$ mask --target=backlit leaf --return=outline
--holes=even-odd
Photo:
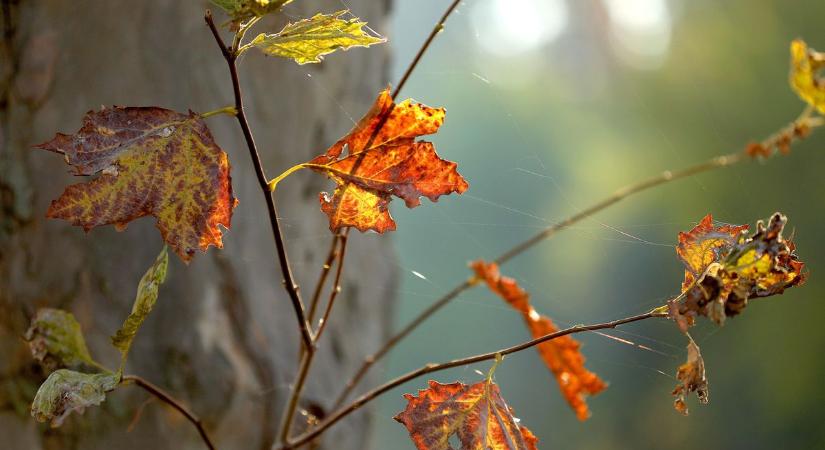
[[[709,400],[708,384],[705,373],[704,362],[697,344],[689,337],[689,343],[687,347],[687,361],[678,368],[676,376],[680,383],[676,387],[672,393],[676,398],[674,401],[674,408],[682,414],[687,415],[688,409],[685,399],[686,395],[695,392],[701,404],[707,404]]]
[[[86,113],[81,129],[75,135],[57,134],[55,138],[36,147],[64,155],[74,174],[87,176],[98,175],[95,179],[67,187],[61,197],[51,203],[47,216],[67,220],[87,231],[97,226],[111,224],[121,231],[132,220],[149,215],[155,216],[162,237],[185,262],[191,260],[196,250],[205,251],[210,244],[222,248],[222,235],[218,225],[229,228],[232,212],[237,202],[232,193],[229,162],[226,154],[215,143],[204,121],[194,113],[183,114],[156,107],[114,107]]]
[[[65,369],[61,369],[51,373],[45,382],[39,388],[32,404],[31,413],[34,418],[41,422],[50,421],[52,427],[59,427],[71,412],[83,413],[86,407],[98,405],[105,400],[105,394],[115,389],[119,382],[119,375],[111,373],[86,374]]]
[[[404,394],[408,404],[405,410],[393,418],[408,429],[411,439],[419,450],[455,450],[449,441],[454,434],[460,443],[460,450],[536,450],[537,438],[525,427],[520,425],[502,397],[498,386],[490,378],[469,386],[459,382],[447,384],[430,381],[428,389],[418,391],[418,395]]]
[[[50,308],[42,308],[37,311],[25,336],[34,358],[42,363],[47,373],[59,368],[67,368],[76,369],[97,367],[87,348],[79,323],[72,314],[62,310]]]
[[[581,344],[571,336],[567,335],[538,344],[536,348],[546,365],[554,375],[563,395],[580,420],[584,420],[589,417],[590,413],[584,396],[597,394],[606,388],[605,382],[584,367],[585,359],[580,350]],[[538,313],[529,303],[529,294],[520,287],[514,279],[501,275],[497,264],[479,260],[471,263],[471,267],[479,278],[485,281],[490,290],[498,295],[521,314],[532,336],[536,338],[558,331],[551,319]]]
[[[736,226],[724,225],[714,228],[712,214],[707,214],[690,232],[680,232],[678,236],[677,254],[682,261],[686,268],[685,277],[682,287],[683,291],[690,287],[693,283],[706,269],[712,263],[716,261],[733,247],[742,232],[748,229],[747,225]]]
[[[804,101],[813,106],[821,113],[825,113],[825,79],[819,76],[818,72],[825,67],[825,53],[821,53],[808,48],[805,42],[799,39],[797,39],[791,42],[791,61],[790,82],[791,86]]]
[[[345,227],[354,227],[362,231],[373,230],[380,233],[395,229],[396,225],[389,212],[388,205],[393,195],[404,200],[408,209],[419,205],[421,195],[437,202],[438,197],[454,192],[463,193],[469,185],[456,170],[457,164],[439,158],[432,143],[414,140],[419,136],[436,133],[445,118],[444,108],[433,108],[407,100],[395,105],[388,90],[383,90],[372,108],[350,132],[321,155],[302,166],[326,175],[338,184],[334,194],[321,193],[320,198],[322,211],[328,215],[330,228],[334,233]],[[348,154],[342,156],[345,146]]]
[[[232,19],[233,26],[237,26],[240,22],[254,17],[258,17],[278,11],[285,5],[293,0],[211,0],[213,4],[217,5],[225,11]]]
[[[122,358],[120,369],[121,372],[133,340],[143,322],[152,310],[157,300],[159,288],[166,276],[168,263],[168,255],[165,245],[153,265],[148,269],[139,282],[136,296],[131,313],[121,327],[111,339],[113,345],[120,351]]]
[[[316,63],[321,62],[324,55],[340,50],[346,50],[353,47],[367,47],[374,44],[385,42],[384,38],[373,36],[364,30],[366,23],[357,18],[344,19],[340,18],[349,11],[341,11],[331,14],[318,14],[310,18],[286,25],[280,32],[273,34],[261,33],[249,43],[267,54],[292,59],[299,64]]]

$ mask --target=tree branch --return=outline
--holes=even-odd
[[[210,450],[214,450],[215,447],[207,433],[200,418],[179,401],[166,392],[161,388],[148,381],[136,375],[126,375],[122,377],[122,382],[130,382],[140,387],[149,393],[178,411],[195,426],[205,444]]]
[[[609,196],[573,215],[546,228],[496,257],[493,262],[502,265],[544,240],[612,206],[629,197],[657,186],[712,170],[726,167],[754,159],[747,149],[742,151],[715,157],[695,165],[674,171],[666,171],[645,180],[622,187]],[[374,364],[383,357],[422,323],[461,294],[474,286],[478,281],[474,276],[460,284],[432,304],[392,337],[376,352],[366,357],[358,370],[346,385],[343,391],[336,400],[335,409],[341,405]],[[798,118],[758,144],[771,151],[783,145],[791,145],[794,139],[799,140],[805,138],[810,131],[823,125],[823,116],[810,117],[811,108],[806,108]]]
[[[582,332],[614,328],[620,325],[658,317],[667,317],[668,313],[653,311],[617,320],[603,323],[588,325],[578,325],[552,333],[537,338],[517,345],[491,352],[485,353],[437,364],[427,364],[417,369],[400,376],[362,395],[348,405],[335,411],[314,428],[275,450],[287,450],[296,448],[312,440],[339,421],[381,395],[394,388],[423,375],[489,360],[494,360],[499,356],[503,356],[521,351],[559,337]]]
[[[275,242],[283,279],[283,283],[292,303],[295,313],[304,346],[309,350],[313,345],[313,338],[304,312],[304,308],[299,293],[299,288],[293,277],[279,222],[274,196],[269,190],[267,178],[244,110],[241,88],[237,69],[235,48],[228,48],[221,37],[210,12],[206,11],[205,20],[211,31],[227,63],[232,81],[235,103],[236,117],[241,128],[249,150],[259,184],[265,197],[270,222]]]
[[[340,251],[338,255],[337,266],[336,273],[329,299],[324,313],[321,319],[318,327],[315,333],[315,342],[317,343],[326,327],[336,298],[341,291],[341,287],[340,283],[344,266],[345,256],[350,228],[347,228],[340,237]]]

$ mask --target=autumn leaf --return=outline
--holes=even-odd
[[[686,395],[695,392],[700,403],[707,404],[709,400],[708,384],[705,373],[704,362],[698,346],[688,334],[689,342],[687,348],[687,361],[678,368],[676,376],[680,383],[676,387],[672,393],[676,398],[674,401],[674,408],[684,415],[688,415],[688,409],[685,399]]]
[[[168,257],[165,245],[154,263],[144,274],[139,283],[136,296],[131,313],[121,327],[111,339],[112,343],[121,353],[121,365],[118,371],[122,373],[131,344],[140,327],[153,308],[157,300],[159,288],[165,279],[167,271]]]
[[[32,416],[39,422],[49,421],[52,427],[59,427],[70,413],[76,411],[81,414],[86,407],[98,405],[105,400],[105,394],[115,389],[119,382],[119,375],[110,372],[94,374],[89,374],[63,369],[51,373],[47,379],[39,388],[32,404],[31,411]]]
[[[36,313],[29,328],[24,336],[35,359],[40,361],[47,373],[59,368],[67,368],[76,369],[97,367],[97,363],[92,358],[87,347],[80,325],[72,314],[62,310],[50,308],[41,308]]]
[[[241,52],[253,45],[269,55],[292,59],[299,64],[320,63],[324,55],[332,53],[338,50],[347,50],[353,47],[367,47],[374,44],[386,42],[384,38],[373,36],[364,30],[366,23],[356,17],[349,19],[340,18],[349,12],[345,10],[330,14],[317,14],[311,18],[288,24],[279,32],[274,34],[261,33],[248,44],[241,48]]]
[[[408,429],[411,439],[419,450],[455,450],[448,440],[455,434],[461,446],[459,450],[536,450],[537,439],[525,426],[520,426],[512,411],[502,397],[498,386],[489,378],[469,386],[460,382],[445,384],[430,380],[428,389],[418,391],[418,395],[405,394],[404,397],[408,402],[406,409],[393,418]]]
[[[580,343],[569,335],[553,339],[535,346],[546,365],[554,375],[563,395],[580,420],[588,419],[590,413],[584,396],[597,394],[606,388],[605,382],[584,367],[585,359],[580,350]],[[529,303],[529,294],[520,287],[514,279],[501,275],[497,264],[478,260],[470,263],[478,278],[485,281],[489,289],[500,297],[521,314],[532,336],[536,338],[558,331],[551,319],[538,313]]]
[[[277,11],[293,0],[211,0],[213,4],[221,8],[232,18],[231,25],[236,28],[241,22],[254,17],[260,17]]]
[[[799,38],[791,42],[791,60],[790,85],[803,100],[814,107],[821,113],[825,113],[825,79],[819,76],[818,72],[825,67],[825,53],[821,53],[808,48],[806,43]]]
[[[47,217],[65,219],[87,231],[101,225],[113,224],[120,231],[132,220],[149,215],[155,216],[162,237],[186,263],[190,261],[197,249],[204,251],[211,245],[222,248],[222,235],[218,225],[229,228],[232,212],[237,202],[233,196],[227,155],[217,145],[203,120],[196,113],[183,114],[156,107],[114,107],[86,113],[81,129],[75,135],[57,134],[55,138],[36,147],[62,154],[76,175],[97,176],[94,180],[69,186],[57,200],[53,201],[47,213]]]
[[[758,221],[755,233],[749,236],[742,232],[745,226],[712,228],[712,220],[709,215],[690,233],[680,233],[678,252],[688,268],[683,286],[683,300],[679,306],[679,313],[688,317],[690,322],[695,315],[706,316],[718,324],[723,324],[726,318],[739,314],[747,305],[749,299],[781,294],[786,288],[801,284],[805,280],[804,266],[795,253],[795,245],[781,235],[788,218],[777,212],[770,219],[767,226],[762,221]],[[682,255],[690,255],[689,259]]]
[[[346,227],[354,227],[361,231],[373,230],[380,233],[395,229],[396,225],[389,212],[388,205],[393,195],[403,199],[409,209],[420,205],[420,197],[424,196],[435,202],[439,197],[454,192],[463,193],[469,186],[456,169],[457,164],[439,158],[432,142],[414,141],[418,136],[436,133],[445,118],[444,108],[433,108],[407,100],[395,105],[388,89],[380,94],[372,108],[350,132],[321,155],[300,166],[326,175],[338,184],[334,194],[320,193],[321,210],[329,217],[329,229],[334,232]],[[342,155],[346,147],[347,153]]]

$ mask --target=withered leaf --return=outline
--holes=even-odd
[[[50,308],[42,308],[37,311],[25,336],[34,358],[42,363],[47,373],[59,368],[69,368],[73,369],[92,368],[97,366],[90,354],[85,341],[80,325],[72,314],[66,311]]]
[[[418,395],[407,394],[403,395],[408,402],[406,409],[393,418],[408,429],[411,439],[419,450],[455,450],[448,440],[455,434],[460,444],[460,450],[536,450],[537,438],[525,427],[519,425],[518,420],[513,417],[513,412],[501,396],[499,387],[489,378],[469,386],[460,382],[445,384],[430,380],[428,389],[418,391]]]
[[[595,374],[584,367],[585,359],[580,350],[581,344],[571,336],[567,335],[540,344],[535,347],[546,365],[554,375],[564,397],[576,414],[579,420],[586,420],[591,415],[584,396],[598,394],[608,386]],[[558,329],[549,317],[540,315],[529,303],[529,294],[520,287],[514,279],[501,275],[497,264],[478,260],[471,263],[472,268],[480,279],[484,280],[491,291],[495,293],[521,314],[532,336],[536,338],[558,331]]]
[[[708,384],[705,373],[704,362],[697,344],[689,336],[689,343],[687,347],[687,361],[678,368],[676,378],[681,382],[675,388],[672,394],[677,397],[674,401],[674,408],[684,415],[688,415],[688,409],[685,397],[692,392],[695,392],[700,403],[707,404],[709,400]]]
[[[737,241],[741,233],[748,229],[747,225],[736,226],[730,225],[714,226],[712,215],[708,214],[689,232],[680,232],[678,236],[677,254],[686,268],[685,277],[682,287],[683,291],[691,286],[698,277],[703,274],[707,267],[729,251]]]
[[[82,373],[65,369],[61,369],[51,373],[38,390],[31,407],[31,414],[37,421],[42,422],[50,421],[52,427],[59,427],[70,413],[74,411],[82,413],[86,407],[98,405],[105,400],[105,394],[115,389],[119,382],[119,375],[110,372],[93,374]]]
[[[683,300],[679,306],[679,313],[689,316],[702,315],[721,325],[726,318],[739,314],[747,305],[749,299],[781,294],[786,288],[801,284],[805,280],[804,266],[795,253],[795,245],[781,235],[788,218],[777,212],[770,219],[767,226],[761,221],[757,222],[756,231],[750,237],[741,232],[731,244],[725,237],[726,244],[713,247],[712,258],[703,261],[708,263],[703,270],[696,275],[695,282],[687,283],[689,276],[693,277],[693,273],[689,268],[683,288]],[[682,244],[682,237],[680,233],[680,248]],[[717,235],[726,233],[714,231]]]
[[[821,53],[808,48],[807,44],[799,38],[791,42],[791,58],[790,85],[804,101],[813,106],[821,113],[825,113],[825,80],[817,74],[825,67],[825,53]]]
[[[345,227],[354,227],[361,231],[373,230],[380,233],[395,229],[396,225],[389,212],[388,205],[393,195],[404,200],[408,209],[419,205],[421,195],[437,202],[438,197],[454,192],[463,193],[469,186],[456,169],[456,164],[439,158],[432,143],[415,140],[418,136],[435,133],[444,121],[445,113],[444,108],[433,108],[407,100],[395,105],[388,90],[383,90],[372,108],[350,132],[321,155],[303,165],[332,179],[338,185],[333,195],[325,193],[320,194],[321,209],[329,216],[329,227],[334,233]],[[346,146],[347,153],[342,155]]]
[[[183,114],[156,107],[114,107],[86,113],[81,129],[75,135],[57,134],[55,138],[36,147],[62,154],[76,175],[98,175],[94,180],[69,186],[57,200],[53,201],[47,213],[48,217],[65,219],[87,231],[97,226],[111,224],[121,231],[132,220],[149,215],[155,216],[162,237],[186,263],[191,260],[196,250],[204,251],[211,245],[222,247],[222,235],[218,225],[229,228],[232,212],[237,202],[232,193],[229,162],[226,154],[217,145],[203,120],[196,113]]]

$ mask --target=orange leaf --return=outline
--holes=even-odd
[[[321,155],[302,166],[329,176],[338,185],[332,196],[326,193],[320,195],[321,210],[329,216],[330,229],[335,232],[344,227],[354,227],[362,231],[373,230],[380,233],[395,229],[396,225],[389,213],[388,205],[393,195],[404,200],[408,209],[420,205],[419,197],[424,196],[435,202],[439,197],[454,192],[463,193],[469,186],[456,169],[457,164],[439,158],[432,143],[414,140],[419,136],[436,133],[445,118],[444,108],[433,108],[407,100],[395,105],[388,90],[383,90],[372,108],[350,132]],[[342,156],[346,146],[347,154]]]
[[[672,393],[676,398],[674,401],[674,408],[684,415],[688,415],[688,409],[685,397],[692,392],[696,392],[698,399],[701,404],[707,404],[709,400],[708,382],[706,376],[704,362],[698,346],[689,336],[689,343],[687,347],[687,361],[678,368],[677,373],[677,379],[680,383],[676,386]]]
[[[62,154],[75,175],[98,176],[90,181],[69,186],[59,198],[51,203],[47,216],[67,220],[87,231],[98,226],[112,224],[120,231],[131,221],[147,215],[155,216],[162,237],[186,263],[191,260],[196,250],[205,251],[210,244],[222,248],[222,235],[218,225],[229,228],[232,212],[238,200],[233,198],[228,157],[216,144],[203,120],[194,113],[183,114],[156,107],[114,107],[86,113],[82,128],[74,135],[58,134],[51,140],[36,147]]]
[[[417,396],[405,394],[408,404],[405,410],[394,417],[395,420],[405,425],[414,443],[419,450],[454,450],[448,440],[455,434],[461,445],[460,450],[537,450],[538,439],[524,426],[520,426],[512,411],[501,396],[499,387],[489,379],[469,386],[459,382],[444,385],[434,381],[429,381],[429,389],[419,391]]]
[[[563,336],[540,344],[536,348],[545,363],[554,375],[565,398],[580,420],[584,420],[589,417],[590,413],[584,398],[587,395],[594,395],[604,390],[607,386],[597,375],[584,368],[585,359],[580,350],[581,344],[571,336]],[[501,276],[497,264],[477,260],[470,264],[478,277],[484,280],[491,291],[497,294],[515,309],[521,313],[532,336],[536,338],[559,331],[549,317],[540,315],[529,303],[529,294],[520,287],[513,278]]]
[[[733,247],[742,232],[748,229],[747,225],[736,226],[726,225],[714,228],[712,214],[707,214],[690,232],[680,232],[678,236],[677,254],[686,267],[685,277],[682,288],[683,291],[691,286],[696,278],[702,275],[710,264],[719,260],[720,256],[725,254],[729,249]]]

